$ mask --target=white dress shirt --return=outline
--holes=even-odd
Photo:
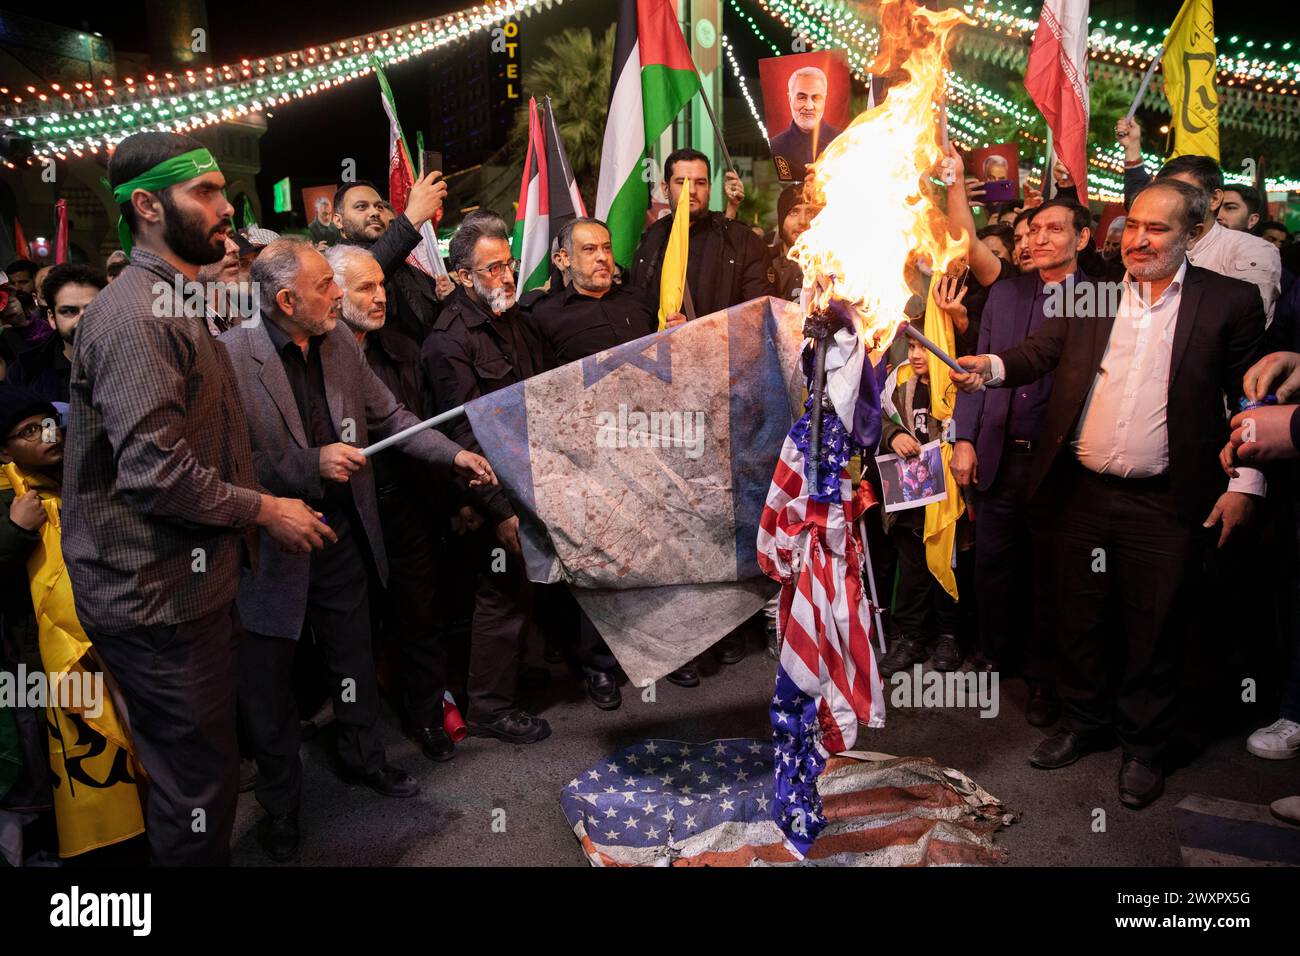
[[[1150,304],[1142,298],[1143,284],[1124,277],[1124,293],[1096,376],[1088,394],[1070,447],[1082,465],[1095,472],[1125,478],[1141,478],[1163,474],[1169,468],[1167,410],[1173,343],[1187,264],[1186,259],[1167,288]],[[1263,496],[1267,487],[1263,475],[1258,470],[1244,467],[1228,483],[1227,490]],[[997,387],[1005,377],[1005,365],[997,355],[990,355],[992,376],[986,384]]]
[[[1260,291],[1266,316],[1266,324],[1271,323],[1275,303],[1280,293],[1281,269],[1280,254],[1275,246],[1261,238],[1242,231],[1227,229],[1217,222],[1188,249],[1188,258],[1193,265],[1256,284]]]

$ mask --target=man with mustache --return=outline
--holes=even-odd
[[[239,756],[235,729],[235,667],[240,628],[234,602],[240,567],[248,558],[246,534],[258,528],[279,547],[307,553],[335,537],[304,502],[264,493],[255,476],[244,413],[224,350],[173,289],[222,257],[233,211],[223,192],[227,182],[207,149],[190,137],[163,131],[130,135],[117,146],[108,165],[109,182],[122,213],[118,235],[131,260],[122,274],[94,298],[80,320],[72,364],[64,477],[63,550],[80,620],[129,705],[136,753],[150,779],[146,825],[153,863],[167,865],[227,864],[237,796]]]
[[[1245,467],[1226,480],[1218,456],[1230,433],[1223,402],[1234,408],[1243,394],[1243,375],[1262,354],[1265,321],[1262,301],[1256,286],[1188,263],[1188,249],[1205,228],[1211,198],[1204,189],[1168,176],[1154,181],[1135,196],[1128,211],[1122,247],[1126,275],[1118,310],[1101,308],[1089,315],[1054,315],[1022,343],[999,353],[957,358],[968,374],[952,376],[961,390],[974,393],[982,386],[1022,388],[1052,371],[1054,377],[1025,491],[1050,504],[1058,612],[1057,682],[1065,728],[1041,742],[1029,760],[1038,769],[1058,769],[1120,741],[1124,752],[1117,784],[1121,803],[1141,810],[1164,792],[1164,765],[1174,731],[1185,631],[1179,612],[1191,602],[1196,570],[1213,547],[1221,547],[1248,520],[1265,488],[1261,474]],[[1122,674],[1113,680],[1106,612],[1112,602],[1121,609]]]
[[[556,367],[656,332],[657,316],[642,297],[613,282],[614,261],[609,228],[600,220],[580,217],[565,224],[558,235],[554,262],[566,281],[534,305],[530,319],[548,348],[547,367]],[[601,709],[612,710],[621,705],[621,695],[616,678],[617,662],[594,626],[577,608],[577,657],[591,702]],[[564,602],[572,610],[575,603],[570,599]]]
[[[503,219],[488,211],[474,211],[463,220],[450,241],[449,258],[458,287],[450,297],[421,349],[425,378],[433,393],[436,414],[545,371],[544,346],[533,329],[522,320],[516,299],[515,260],[511,257],[510,233]],[[502,488],[484,487],[470,490],[474,508],[485,517],[487,526],[467,536],[467,548],[476,578],[476,586],[467,687],[469,702],[467,721],[471,733],[517,744],[537,743],[550,735],[549,723],[517,706],[519,667],[533,603],[533,591],[523,567],[518,518]],[[462,416],[447,425],[450,436],[466,448],[480,449],[467,418]]]
[[[825,73],[817,67],[804,67],[793,72],[788,79],[787,89],[792,120],[789,128],[770,140],[770,146],[781,180],[803,182],[807,169],[830,142],[843,131],[824,121],[828,83]]]
[[[371,564],[380,583],[386,582],[388,570],[373,475],[360,448],[419,422],[368,368],[350,328],[338,325],[342,295],[329,262],[306,241],[285,238],[267,245],[252,266],[252,279],[260,291],[261,322],[233,329],[222,335],[248,416],[257,479],[268,488],[305,497],[321,514],[337,540],[316,555],[287,554],[262,535],[256,571],[241,575],[237,605],[248,636],[240,650],[239,705],[245,731],[258,765],[256,796],[268,815],[258,825],[258,839],[272,860],[285,861],[297,852],[301,776],[299,720],[292,692],[293,661],[298,639],[308,625],[337,683],[334,702],[343,778],[390,797],[412,797],[420,790],[410,775],[388,764],[377,730],[380,702],[374,674],[367,586]],[[400,452],[444,473],[456,472],[474,487],[496,481],[484,458],[463,449],[436,430],[426,429],[400,443]]]
[[[360,246],[370,251],[383,269],[386,278],[387,322],[395,329],[407,335],[418,347],[428,333],[443,301],[452,292],[452,283],[448,277],[433,278],[407,260],[421,241],[421,226],[440,214],[448,189],[439,172],[433,171],[414,183],[404,212],[397,216],[371,183],[363,180],[341,184],[336,191],[333,202],[333,219],[341,234],[343,243]]]

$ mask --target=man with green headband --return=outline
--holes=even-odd
[[[176,290],[195,280],[200,267],[222,258],[233,209],[224,195],[225,180],[211,155],[194,138],[152,131],[133,135],[118,145],[109,163],[109,181],[122,212],[121,230],[131,264],[84,312],[74,347],[64,475],[63,548],[80,621],[127,701],[136,754],[149,780],[146,827],[154,864],[207,865],[227,863],[237,795],[239,759],[235,728],[235,679],[240,628],[234,605],[236,587],[259,526],[286,551],[305,553],[336,538],[304,502],[265,495],[255,480],[248,430],[224,347],[213,339],[202,316],[189,314]]]

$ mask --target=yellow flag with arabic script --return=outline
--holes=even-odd
[[[952,443],[944,441],[940,443],[943,467],[942,471],[947,495],[945,499],[925,506],[924,537],[927,565],[932,574],[954,600],[958,599],[957,585],[953,568],[957,523],[965,510],[965,502],[951,472]],[[928,353],[928,366],[932,418],[945,422],[952,418],[955,409],[956,389],[951,380],[949,367],[933,353]],[[925,332],[941,350],[950,355],[955,352],[955,339],[951,318],[939,308],[933,295],[928,295],[925,320]]]
[[[1170,158],[1185,155],[1204,155],[1220,161],[1218,117],[1219,100],[1215,86],[1217,63],[1212,0],[1185,0],[1165,40],[1162,64],[1167,99],[1171,108],[1174,145]]]

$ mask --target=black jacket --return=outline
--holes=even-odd
[[[770,255],[769,247],[743,223],[726,219],[722,213],[707,213],[707,226],[702,245],[697,254],[701,257],[701,279],[688,282],[696,316],[701,317],[753,299],[774,294],[767,277]],[[672,216],[664,216],[647,229],[636,252],[629,288],[640,291],[657,308],[662,260],[672,222]],[[697,239],[693,228],[690,242],[695,243]]]
[[[572,286],[556,289],[532,305],[530,320],[546,347],[546,368],[556,367],[653,333],[658,328],[657,313],[649,307],[642,297],[615,285],[600,299],[584,295]]]
[[[447,300],[423,346],[421,359],[427,384],[432,389],[435,415],[523,380],[545,369],[544,345],[515,308],[495,318],[468,296],[463,287],[459,287]],[[507,497],[500,487],[474,488],[470,495],[496,525],[514,514]],[[466,416],[462,416],[445,426],[446,434],[467,450],[482,452]]]
[[[387,297],[386,325],[395,328],[420,345],[432,327],[441,306],[437,298],[436,285],[433,279],[406,261],[408,255],[420,243],[421,235],[404,214],[395,218],[386,230],[370,245],[345,239],[348,244],[359,245],[371,252],[384,272]]]
[[[1234,410],[1242,393],[1243,375],[1262,354],[1264,314],[1258,289],[1252,284],[1188,265],[1173,340],[1167,413],[1169,477],[1181,519],[1200,525],[1228,484],[1217,457],[1230,436],[1223,395]],[[1007,375],[1003,387],[1018,387],[1055,370],[1054,383],[1035,456],[1030,493],[1040,488],[1060,456],[1072,454],[1069,447],[1085,402],[1096,377],[1114,322],[1114,317],[1093,319],[1057,317],[1051,318],[1020,345],[1000,354]]]
[[[64,340],[57,334],[46,339],[43,343],[18,355],[8,371],[8,378],[13,384],[24,386],[47,401],[69,403],[71,363],[64,354]]]

